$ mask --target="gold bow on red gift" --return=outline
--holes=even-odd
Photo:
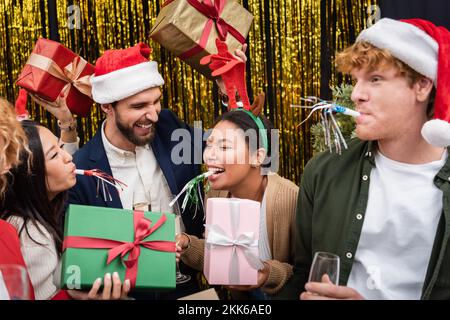
[[[61,91],[57,99],[52,102],[46,100],[34,94],[29,93],[33,100],[40,105],[46,107],[58,107],[62,105],[67,107],[66,100],[72,86],[82,93],[87,96],[92,97],[91,91],[92,89],[89,79],[90,75],[80,77],[80,75],[88,64],[86,60],[78,56],[73,59],[73,61],[62,69],[51,59],[42,55],[32,53],[27,62],[28,65],[38,68],[67,83]]]

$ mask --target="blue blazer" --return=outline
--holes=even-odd
[[[154,140],[150,144],[171,191],[174,195],[178,194],[186,183],[200,173],[201,156],[203,145],[203,141],[194,144],[194,129],[190,127],[183,122],[171,111],[167,109],[163,109],[160,113],[158,122],[156,124],[156,132]],[[77,183],[69,192],[69,203],[96,206],[118,208],[123,208],[117,191],[112,186],[108,186],[113,201],[104,198],[103,192],[97,192],[97,178],[82,176],[77,176]],[[100,127],[92,139],[79,150],[75,153],[73,161],[78,169],[99,169],[111,175],[112,174],[109,162],[103,145]],[[188,139],[190,143],[190,163],[174,164],[171,160],[171,153],[173,149],[180,141],[171,141],[172,132],[177,129],[187,129],[189,133]],[[183,220],[187,233],[201,236],[204,230],[203,223],[203,212],[200,204],[199,211],[195,214],[195,208],[188,206],[183,214]],[[197,129],[196,137],[202,137],[203,133],[201,129]],[[197,153],[196,159],[198,164],[194,162],[195,153]],[[178,200],[182,203],[184,195]],[[182,156],[183,152],[178,153]]]

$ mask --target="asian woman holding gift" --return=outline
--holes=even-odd
[[[62,239],[64,206],[67,195],[67,190],[76,183],[75,170],[71,155],[62,149],[56,137],[46,128],[30,121],[22,121],[22,126],[28,139],[28,143],[32,158],[25,153],[21,155],[21,163],[18,167],[11,170],[9,190],[7,190],[1,218],[6,220],[16,228],[20,238],[21,248],[33,286],[36,298],[40,300],[66,296],[76,299],[118,299],[127,297],[130,287],[129,280],[122,284],[116,273],[108,274],[102,279],[97,279],[89,292],[68,290],[66,295],[62,294],[53,282],[53,277],[57,270],[62,248]],[[103,290],[99,290],[103,281]]]

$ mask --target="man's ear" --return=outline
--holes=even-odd
[[[108,115],[112,112],[113,106],[112,108],[112,104],[101,104],[101,108],[104,113]]]
[[[430,79],[425,77],[421,77],[414,85],[417,100],[420,102],[424,102],[428,99],[433,88],[433,81]]]

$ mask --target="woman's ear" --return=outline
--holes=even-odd
[[[433,88],[433,81],[430,79],[425,77],[421,77],[414,85],[415,90],[416,94],[416,97],[419,102],[424,102],[428,100],[429,98]]]
[[[251,163],[252,167],[258,168],[259,167],[263,164],[267,154],[266,150],[263,148],[259,148],[256,153],[254,158],[252,159]]]

